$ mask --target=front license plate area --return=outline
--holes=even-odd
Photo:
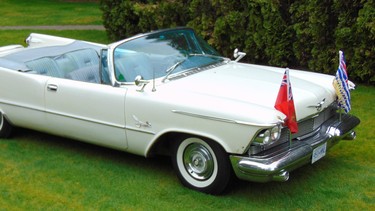
[[[313,150],[311,163],[313,164],[314,163],[326,155],[326,149],[327,143],[324,143],[324,144],[318,147]]]

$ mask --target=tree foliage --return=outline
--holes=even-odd
[[[119,40],[140,33],[158,29],[180,26],[187,26],[192,28],[220,52],[225,56],[230,57],[234,49],[238,48],[248,54],[243,61],[283,67],[300,68],[323,73],[335,74],[338,64],[338,51],[343,50],[346,56],[349,74],[352,80],[371,84],[375,84],[375,9],[374,0],[355,0],[351,1],[329,0],[322,1],[318,0],[213,0],[101,0],[101,7],[105,26],[109,37],[113,40]]]

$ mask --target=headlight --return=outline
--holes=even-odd
[[[278,140],[280,137],[281,132],[281,128],[280,125],[278,125],[271,128],[262,130],[257,136],[254,140],[255,143],[264,144],[269,144],[273,142]]]
[[[271,140],[274,141],[278,140],[280,137],[281,133],[281,129],[280,125],[278,125],[274,127],[271,129]]]

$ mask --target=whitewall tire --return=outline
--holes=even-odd
[[[221,194],[227,187],[231,180],[232,170],[228,155],[221,146],[213,141],[198,137],[181,137],[174,145],[173,150],[174,152],[172,156],[173,165],[182,184],[189,188],[210,194]]]

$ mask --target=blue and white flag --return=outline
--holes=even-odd
[[[349,112],[351,108],[350,101],[350,93],[348,81],[348,77],[345,60],[343,51],[339,51],[339,66],[335,77],[333,81],[333,85],[335,89],[338,99],[338,105],[347,113]]]

